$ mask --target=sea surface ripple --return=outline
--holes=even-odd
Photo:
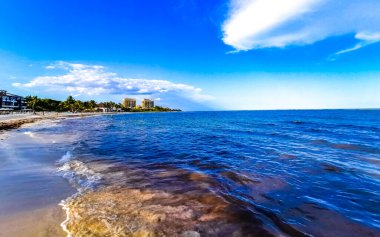
[[[68,215],[64,228],[74,236],[283,236],[380,236],[380,110],[322,110],[318,111],[252,111],[216,112],[147,113],[94,117],[81,120],[67,120],[62,122],[63,129],[73,131],[81,137],[71,144],[68,152],[58,164],[60,173],[79,189],[79,193],[66,200],[64,205]]]

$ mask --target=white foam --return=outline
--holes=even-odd
[[[29,132],[24,132],[24,134],[32,138],[35,138],[35,134],[33,132],[27,131]]]
[[[77,188],[80,193],[86,190],[95,188],[100,183],[103,178],[101,174],[92,169],[82,161],[76,160],[71,151],[67,151],[57,163],[60,165],[57,170],[58,174],[59,174],[70,182],[73,186]]]
[[[69,204],[72,199],[82,195],[82,193],[93,189],[97,187],[101,183],[104,178],[101,173],[96,172],[106,168],[104,167],[99,167],[95,166],[93,169],[82,161],[77,160],[71,151],[67,151],[61,158],[57,163],[59,166],[57,169],[58,174],[68,180],[78,191],[77,193],[70,197],[65,200],[62,200],[59,204],[66,213],[66,219],[61,223],[61,227],[63,231],[67,234],[67,237],[72,237],[72,235],[67,227],[70,222],[70,209]]]
[[[102,178],[101,174],[97,173],[91,169],[82,162],[77,160],[72,160],[59,167],[57,171],[81,192],[86,190],[95,188],[100,182]]]
[[[60,225],[62,229],[67,235],[67,237],[72,237],[72,235],[67,227],[70,222],[70,209],[68,204],[71,199],[76,197],[85,191],[90,190],[96,187],[100,183],[102,179],[102,175],[96,172],[87,166],[84,162],[73,159],[75,158],[69,150],[58,162],[59,165],[62,165],[56,170],[59,174],[70,182],[73,186],[77,188],[78,192],[65,200],[62,200],[59,205],[60,205],[66,214],[66,218]]]
[[[65,236],[69,237],[73,237],[72,236],[70,232],[67,227],[68,223],[69,225],[70,219],[70,209],[67,204],[67,201],[63,200],[62,200],[59,205],[59,207],[60,205],[65,212],[66,216],[66,218],[60,225],[63,231],[68,235]]]
[[[69,161],[73,158],[72,153],[69,151],[67,151],[65,155],[61,156],[63,157],[58,161],[59,164],[63,164],[68,162]]]

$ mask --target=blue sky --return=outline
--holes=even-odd
[[[213,0],[204,1],[189,0],[89,1],[15,0],[0,3],[0,87],[22,95],[36,94],[42,97],[65,99],[69,94],[81,99],[111,100],[120,101],[123,97],[152,98],[162,105],[182,108],[186,110],[229,109],[379,108],[380,106],[380,2],[376,0]]]

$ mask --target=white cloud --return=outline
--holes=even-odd
[[[107,94],[112,95],[144,95],[154,97],[164,94],[172,94],[190,99],[196,101],[210,100],[213,97],[203,94],[201,89],[190,85],[174,83],[166,80],[153,80],[147,79],[125,78],[119,76],[115,73],[105,71],[103,66],[94,65],[74,64],[61,61],[55,64],[47,66],[46,69],[62,69],[66,71],[66,73],[62,75],[52,76],[43,76],[37,77],[26,83],[13,83],[13,86],[28,88],[41,88],[49,91],[64,92],[74,95],[86,95],[90,96]]]
[[[338,55],[354,51],[364,47],[371,44],[376,43],[380,41],[380,32],[376,33],[362,33],[356,34],[355,38],[359,40],[359,43],[358,43],[354,46],[350,48],[342,50],[336,53],[336,55]]]
[[[347,34],[354,34],[356,39],[360,41],[356,46],[338,53],[346,53],[380,41],[380,1],[376,0],[263,0],[232,0],[230,8],[229,16],[222,26],[223,30],[223,41],[237,50],[247,50],[260,48],[277,47],[285,47],[291,45],[300,45],[311,44],[329,37]]]
[[[55,69],[57,67],[53,65],[49,65],[44,68],[46,69]]]

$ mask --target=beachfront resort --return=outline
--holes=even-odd
[[[27,108],[27,103],[24,97],[9,93],[8,92],[4,90],[0,90],[0,111],[5,111],[22,110],[26,110]]]

